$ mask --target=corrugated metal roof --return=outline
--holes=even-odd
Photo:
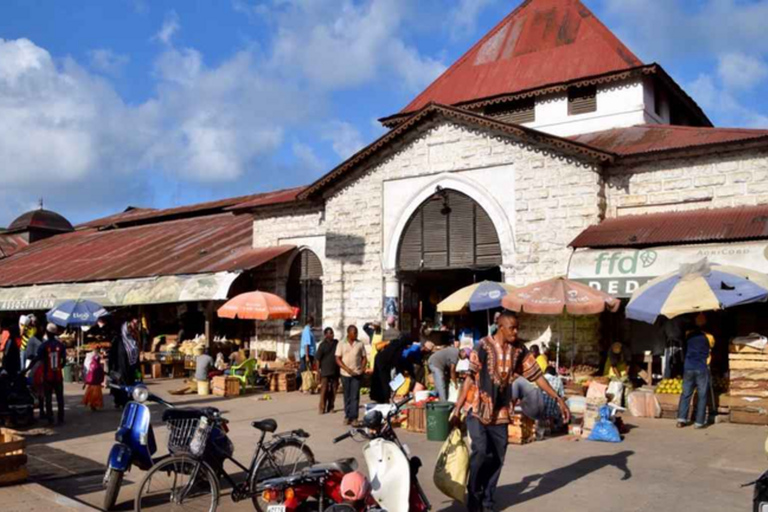
[[[303,192],[308,187],[304,186],[289,189],[279,190],[271,193],[261,194],[250,200],[238,204],[233,207],[230,207],[229,210],[241,210],[271,205],[286,203],[296,201],[299,194]]]
[[[293,199],[300,190],[293,188],[242,196],[164,209],[154,209],[138,208],[78,225],[78,229],[83,228],[97,228],[109,226],[122,226],[155,222],[176,218],[181,218],[219,213],[245,203],[257,202],[259,206],[284,202]]]
[[[568,139],[623,156],[631,156],[658,152],[739,142],[757,141],[761,139],[768,141],[768,130],[727,128],[695,127],[664,125],[640,125],[624,128],[619,128],[573,136]]]
[[[0,259],[7,257],[28,246],[29,244],[25,239],[18,235],[0,233]]]
[[[569,245],[575,248],[583,248],[649,246],[665,244],[682,244],[763,239],[768,238],[768,205],[757,206],[698,210],[626,216],[605,220],[599,224],[588,228],[581,233]]]
[[[260,249],[252,249],[253,222],[251,217],[226,213],[110,230],[81,230],[49,238],[31,245],[25,250],[0,261],[0,287],[50,283],[97,281],[101,280],[242,270],[253,268],[293,248],[289,246]]]
[[[58,213],[40,208],[24,213],[13,221],[6,230],[8,233],[25,231],[31,229],[41,229],[50,231],[67,232],[73,230],[73,227],[67,219]]]
[[[451,105],[494,96],[532,89],[583,78],[641,66],[642,62],[620,41],[578,0],[526,0],[503,20],[409,104],[401,112],[413,112],[432,102]]]

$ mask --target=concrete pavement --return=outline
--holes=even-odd
[[[687,509],[701,511],[750,510],[752,489],[741,489],[740,484],[753,480],[768,466],[763,446],[767,431],[765,427],[719,424],[702,431],[676,429],[672,421],[629,418],[627,422],[634,427],[621,444],[603,444],[562,437],[522,446],[510,446],[498,493],[500,509],[538,512],[545,509],[620,511],[658,511]],[[36,491],[37,487],[19,486],[0,489],[0,510],[9,512],[70,510],[87,505],[99,507],[103,498],[101,481],[107,456],[120,413],[113,409],[92,413],[79,406],[80,386],[67,385],[67,424],[54,428],[51,434],[29,437],[31,482],[49,491],[47,497]],[[341,414],[317,415],[317,397],[291,393],[273,393],[271,401],[261,401],[258,394],[231,399],[191,396],[171,397],[166,391],[179,386],[179,380],[151,383],[152,390],[175,402],[219,407],[230,421],[231,437],[239,460],[247,465],[259,434],[249,426],[252,419],[274,417],[282,429],[303,428],[312,434],[309,442],[319,461],[326,461],[344,457],[361,457],[361,446],[350,440],[335,446],[330,440],[344,431]],[[463,510],[441,494],[432,483],[432,470],[441,444],[401,430],[398,434],[425,463],[420,480],[432,502],[434,510]],[[117,510],[132,510],[134,496],[143,473],[135,470],[126,479]],[[219,509],[223,512],[253,510],[250,501],[234,505],[225,490]],[[156,431],[160,450],[164,454],[165,428],[159,424]],[[159,412],[153,415],[156,422],[161,418]]]

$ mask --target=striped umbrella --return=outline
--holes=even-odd
[[[489,281],[483,281],[468,286],[456,291],[437,305],[437,311],[444,313],[459,313],[468,309],[471,311],[482,311],[501,307],[502,298],[515,289],[513,286],[504,283],[500,283]]]
[[[705,259],[695,264],[682,265],[679,271],[656,278],[638,289],[633,295],[626,309],[626,317],[652,324],[661,316],[672,318],[689,313],[718,310],[740,305],[768,300],[768,275],[745,268],[712,264]]]

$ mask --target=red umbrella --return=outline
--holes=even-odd
[[[234,319],[236,318],[252,320],[281,320],[294,318],[295,314],[293,309],[285,300],[278,296],[267,292],[256,291],[241,294],[231,299],[217,310],[218,317]]]
[[[584,284],[560,277],[531,284],[511,291],[502,300],[502,306],[510,310],[532,314],[553,315],[559,315],[565,312],[572,315],[589,315],[598,314],[606,310],[614,312],[618,309],[620,304],[618,300],[602,291],[596,290]]]
[[[531,284],[511,291],[502,300],[502,307],[518,312],[542,315],[560,315],[566,312],[571,315],[592,315],[601,313],[606,310],[616,312],[620,306],[620,302],[612,296],[581,283],[560,277]],[[573,366],[575,354],[575,317],[573,323],[573,342],[571,358],[571,366]],[[556,363],[559,367],[560,342],[558,337]]]

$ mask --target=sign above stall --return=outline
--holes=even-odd
[[[573,255],[568,273],[568,277],[620,298],[627,298],[642,285],[656,277],[677,271],[681,264],[697,262],[705,257],[714,264],[731,265],[743,267],[768,274],[768,241],[757,241],[722,244],[709,244],[653,247],[640,249],[618,248],[577,250]]]

